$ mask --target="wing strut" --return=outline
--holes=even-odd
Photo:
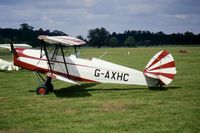
[[[53,73],[50,61],[46,47],[46,45],[43,45],[43,46],[45,53],[48,63],[50,70],[51,74],[53,74]]]
[[[41,46],[40,44],[40,57],[41,59],[43,55],[42,55],[43,43],[45,42],[42,42]]]
[[[65,66],[67,74],[67,78],[69,78],[69,74],[66,61],[65,58],[65,56],[63,51],[63,47],[60,43],[61,52],[62,52],[63,59]]]
[[[58,52],[59,47],[58,46],[57,44],[55,48],[55,49],[51,58],[51,60],[53,60],[55,56]]]
[[[74,48],[76,56],[77,58],[77,49],[75,45]]]

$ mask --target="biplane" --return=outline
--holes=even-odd
[[[142,85],[151,86],[161,86],[168,85],[173,79],[176,73],[176,68],[174,59],[169,52],[164,50],[159,52],[152,58],[143,71],[139,71],[131,68],[106,61],[97,58],[87,59],[79,58],[78,56],[77,47],[81,46],[87,43],[77,38],[66,36],[51,36],[41,35],[37,38],[42,42],[40,49],[15,48],[11,42],[11,50],[14,56],[14,65],[15,65],[27,70],[34,71],[37,78],[42,83],[36,88],[36,93],[42,95],[48,94],[48,92],[53,92],[53,86],[51,82],[54,78],[71,84],[79,85],[78,81],[87,82],[107,83],[122,84]],[[69,47],[74,47],[75,55],[67,55],[65,51]],[[41,73],[46,75],[45,78],[41,75]],[[51,47],[52,50],[50,51],[48,47]]]

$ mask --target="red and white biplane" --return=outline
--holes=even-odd
[[[46,95],[49,91],[53,91],[52,79],[56,79],[73,84],[80,84],[76,81],[91,82],[103,83],[126,84],[140,85],[153,86],[159,86],[168,85],[173,79],[176,73],[176,68],[174,59],[171,54],[167,51],[161,51],[156,54],[150,61],[145,68],[143,72],[130,68],[99,59],[93,57],[91,60],[79,58],[75,55],[66,55],[64,49],[68,47],[75,47],[75,53],[77,54],[76,47],[87,43],[77,38],[66,36],[49,36],[41,35],[37,38],[42,41],[41,49],[14,48],[13,44],[11,42],[11,49],[13,53],[14,57],[14,65],[15,65],[28,70],[34,71],[37,78],[43,80],[42,84],[36,89],[37,94]],[[46,80],[39,74],[41,73],[46,75]],[[47,46],[53,47],[52,51],[48,50]]]

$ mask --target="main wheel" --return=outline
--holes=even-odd
[[[48,90],[49,91],[47,87],[43,85],[39,86],[36,90],[36,93],[39,95],[44,95],[48,94]]]

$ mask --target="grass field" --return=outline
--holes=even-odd
[[[196,132],[200,132],[200,47],[164,47],[160,48],[137,48],[133,49],[127,48],[112,48],[93,49],[85,48],[81,50],[81,57],[89,58],[92,57],[98,57],[105,51],[109,52],[102,59],[140,70],[143,70],[150,59],[153,55],[162,49],[169,50],[175,58],[178,72],[173,82],[163,90],[149,89],[144,86],[127,85],[105,84],[84,83],[80,86],[73,86],[60,81],[53,82],[55,88],[55,92],[45,96],[36,95],[35,89],[38,85],[31,71],[22,70],[15,72],[10,72],[0,71],[0,133],[6,132],[11,133],[44,132],[48,133],[53,132],[70,132],[74,133],[89,132],[102,133],[107,132],[111,133],[136,132],[188,132],[194,133]],[[11,58],[4,51],[0,51],[0,58],[7,59]],[[179,50],[186,50],[188,53],[180,53]],[[127,52],[131,52],[128,56]]]

